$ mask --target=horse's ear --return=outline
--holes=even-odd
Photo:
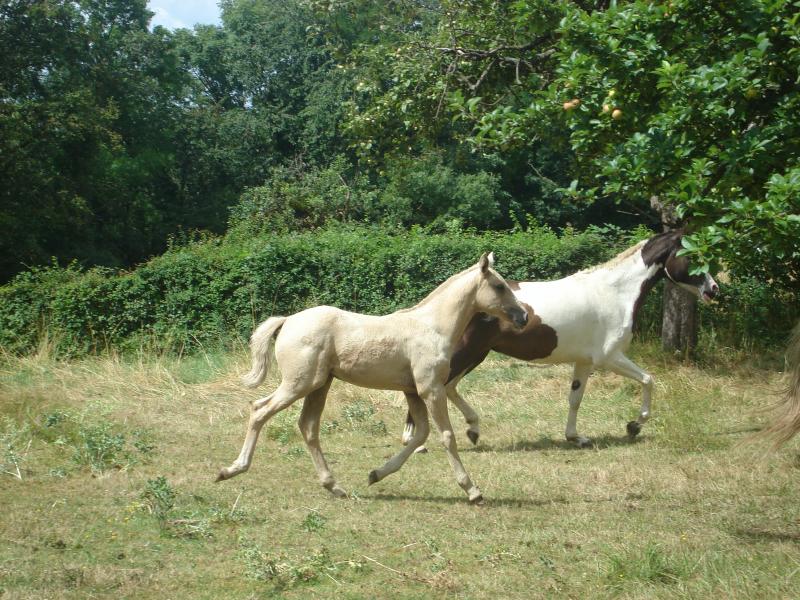
[[[484,252],[480,258],[478,264],[479,268],[482,273],[486,273],[491,266],[493,262],[493,257],[491,260],[489,253]]]
[[[493,252],[494,251],[490,252],[489,251],[488,258],[489,266],[493,268],[495,263],[495,256]]]

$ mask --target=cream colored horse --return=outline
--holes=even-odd
[[[493,256],[484,254],[476,265],[451,277],[414,307],[383,316],[371,316],[348,312],[328,306],[315,307],[287,317],[270,317],[257,328],[251,337],[252,370],[242,379],[245,385],[253,388],[263,382],[267,372],[274,338],[275,354],[282,377],[280,385],[272,394],[253,403],[244,445],[239,456],[230,466],[220,471],[217,481],[224,480],[249,470],[260,429],[269,419],[301,398],[306,398],[298,422],[322,485],[336,496],[347,496],[329,469],[319,442],[320,419],[332,379],[337,378],[363,387],[404,391],[417,428],[408,445],[368,476],[370,485],[398,470],[417,447],[423,445],[429,433],[428,408],[441,434],[443,443],[458,483],[473,503],[481,500],[481,492],[472,482],[459,457],[448,413],[445,387],[452,353],[466,326],[475,314],[482,312],[511,321],[520,329],[527,323],[528,315],[502,277],[492,269]]]

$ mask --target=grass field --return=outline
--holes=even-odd
[[[323,419],[322,443],[336,476],[352,497],[338,501],[320,487],[296,426],[299,403],[265,427],[249,474],[214,485],[217,470],[235,459],[242,441],[249,401],[265,394],[277,383],[275,374],[256,392],[244,390],[237,379],[248,367],[246,352],[177,358],[118,359],[106,357],[63,363],[42,356],[0,361],[0,597],[5,598],[535,598],[791,598],[800,590],[800,467],[796,442],[772,456],[741,443],[761,418],[754,411],[775,397],[781,374],[750,362],[721,361],[701,368],[669,360],[641,345],[632,356],[656,376],[654,417],[634,444],[624,437],[625,423],[638,413],[638,387],[614,375],[597,373],[590,381],[579,417],[579,432],[595,439],[594,448],[579,450],[562,441],[571,371],[566,367],[536,367],[494,356],[465,380],[460,389],[482,415],[482,442],[471,448],[460,415],[453,415],[463,462],[486,498],[484,506],[471,506],[456,483],[435,432],[429,441],[430,453],[413,456],[400,472],[369,488],[366,475],[397,449],[406,409],[399,395],[334,383]]]

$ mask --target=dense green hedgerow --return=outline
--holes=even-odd
[[[483,251],[494,250],[498,269],[506,277],[519,280],[558,278],[607,259],[635,241],[643,232],[626,233],[615,229],[554,232],[546,227],[524,232],[471,234],[465,233],[435,234],[353,226],[247,239],[233,237],[206,240],[175,248],[130,272],[113,272],[107,269],[45,268],[24,273],[0,290],[0,348],[22,354],[35,349],[44,336],[56,340],[60,353],[77,355],[109,348],[123,350],[145,346],[162,350],[181,350],[246,338],[259,321],[272,314],[289,314],[313,305],[326,304],[364,313],[381,314],[414,304],[452,274],[474,263]],[[793,317],[784,303],[763,286],[751,283],[749,287],[730,287],[724,295],[726,303],[703,313],[704,322],[739,340],[768,335],[779,336],[783,325]],[[644,312],[643,329],[654,332],[658,319],[658,299],[656,295]]]

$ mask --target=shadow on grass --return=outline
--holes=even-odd
[[[588,500],[583,497],[577,497],[570,499],[561,496],[557,496],[550,499],[506,498],[489,496],[484,499],[484,503],[476,505],[476,509],[481,509],[497,507],[528,508],[536,508],[557,505],[596,503],[605,503],[612,500],[607,497],[600,497],[595,500]],[[419,502],[456,505],[460,504],[469,505],[466,495],[446,496],[399,494],[389,494],[381,493],[373,496],[363,495],[364,499],[368,497],[373,500],[393,502]]]
[[[643,439],[641,435],[633,439],[626,435],[617,436],[605,435],[591,439],[590,445],[583,447],[579,447],[575,443],[564,440],[558,440],[547,437],[541,437],[537,440],[523,440],[502,446],[495,446],[482,442],[477,446],[463,448],[462,452],[509,452],[555,450],[575,451],[596,450],[601,450],[606,448],[633,445]]]
[[[777,530],[754,527],[749,527],[745,528],[737,528],[732,531],[737,536],[753,542],[787,542],[800,543],[800,531],[793,531]]]

